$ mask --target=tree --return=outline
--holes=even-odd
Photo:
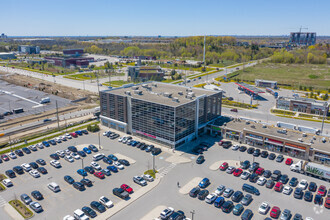
[[[329,96],[327,92],[323,97],[323,100],[326,100],[324,101],[328,100]]]

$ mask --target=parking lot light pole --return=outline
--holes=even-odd
[[[82,169],[84,169],[84,159],[83,156],[81,162],[82,160]],[[85,176],[83,176],[83,179],[85,179]]]
[[[153,156],[153,171],[155,174],[155,155],[151,155]]]
[[[100,140],[100,130],[98,133],[99,146],[99,149],[101,149]]]
[[[190,211],[191,215],[192,213],[192,218],[191,219],[193,220],[194,218],[195,210]]]

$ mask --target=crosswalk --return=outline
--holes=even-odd
[[[7,203],[3,197],[1,195],[0,197],[0,207],[2,207]]]
[[[164,168],[159,174],[160,177],[163,177],[173,169],[177,164],[175,163],[171,163],[168,167]]]

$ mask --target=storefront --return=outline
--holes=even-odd
[[[247,133],[245,136],[245,143],[249,145],[254,146],[262,147],[264,143],[263,138],[264,137],[253,134]]]
[[[268,138],[265,138],[264,145],[266,149],[271,151],[278,152],[282,152],[283,150],[284,143],[281,141],[276,140]]]
[[[239,141],[240,137],[240,132],[233,131],[229,130],[226,130],[225,137],[226,139],[230,139],[235,141]]]
[[[315,151],[314,156],[314,161],[316,162],[330,166],[330,155],[322,152]]]
[[[285,153],[290,156],[293,157],[301,158],[305,158],[309,155],[306,154],[306,147],[300,146],[293,144],[289,143],[285,143],[284,152]]]

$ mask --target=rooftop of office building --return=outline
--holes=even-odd
[[[221,92],[219,91],[212,91],[199,88],[181,86],[172,84],[157,82],[145,82],[147,83],[135,84],[128,84],[121,87],[110,90],[102,91],[103,92],[124,96],[130,96],[136,99],[144,100],[145,101],[152,102],[164,105],[175,107],[194,101],[196,98],[204,96],[204,95],[208,96]]]

